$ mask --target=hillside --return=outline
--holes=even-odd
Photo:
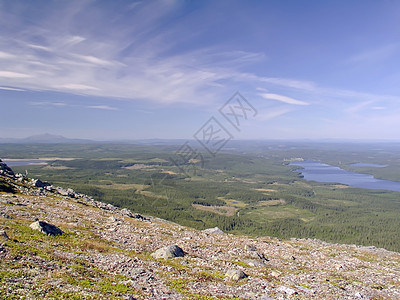
[[[152,217],[145,216],[98,201],[69,189],[58,188],[44,182],[27,178],[14,172],[0,161],[0,298],[5,299],[21,298],[32,299],[262,299],[400,299],[400,254],[379,248],[332,244],[312,239],[298,239],[282,240],[268,237],[254,238],[222,233],[217,230],[200,231]],[[31,224],[40,221],[56,226],[63,232],[59,235],[47,235],[31,228]],[[154,255],[156,250],[169,245],[176,245],[175,258],[158,258],[159,251]]]

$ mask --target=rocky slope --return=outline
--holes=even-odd
[[[253,238],[222,233],[218,230],[199,231],[152,217],[146,217],[96,201],[89,197],[16,174],[0,160],[0,298],[51,299],[400,299],[400,254],[373,247],[332,244],[310,239],[295,239],[284,241],[268,237]],[[56,226],[59,231],[44,233],[40,225],[47,224]]]

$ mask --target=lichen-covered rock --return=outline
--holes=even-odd
[[[56,236],[58,235],[62,235],[63,233],[57,226],[47,223],[43,221],[36,221],[30,225],[30,228],[34,230],[37,230],[48,235]]]
[[[230,269],[232,270],[228,270],[225,275],[225,278],[235,281],[245,278],[249,276],[242,271],[237,269]]]
[[[157,250],[151,254],[152,257],[157,259],[161,258],[166,259],[178,257],[184,257],[184,251],[179,247],[175,245],[168,245],[170,246],[166,246]]]

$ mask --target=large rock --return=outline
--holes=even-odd
[[[47,182],[43,182],[39,179],[34,179],[33,182],[32,182],[35,187],[37,187],[44,188],[51,185],[51,184]]]
[[[217,227],[213,227],[215,228],[209,228],[202,231],[206,233],[220,234],[224,234],[224,232],[220,229]]]
[[[56,236],[58,235],[62,235],[63,233],[57,226],[47,223],[43,221],[36,221],[30,225],[30,228],[34,230],[37,230],[48,235]]]
[[[168,245],[170,246],[166,246],[157,250],[151,254],[152,257],[157,259],[161,258],[166,259],[178,257],[183,257],[184,255],[184,251],[179,247],[175,245]]]
[[[236,269],[231,269],[227,271],[225,275],[225,278],[235,281],[237,281],[241,279],[246,278],[248,275],[243,272],[243,271]]]
[[[2,162],[1,158],[0,160],[0,175],[1,175],[13,178],[15,177],[15,173],[13,171],[10,167],[8,167],[6,163]]]

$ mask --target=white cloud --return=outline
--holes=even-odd
[[[39,106],[49,106],[62,107],[67,106],[67,104],[63,102],[59,102],[45,101],[33,101],[28,103],[30,104],[28,105]]]
[[[5,78],[16,79],[20,79],[29,78],[33,76],[27,74],[15,72],[7,71],[0,71],[0,77]]]
[[[119,110],[117,108],[108,106],[106,105],[95,105],[93,106],[88,106],[86,107],[92,109],[107,110],[112,110],[114,111]]]
[[[78,84],[70,83],[69,84],[65,84],[56,86],[58,88],[72,90],[79,91],[98,90],[98,88],[91,86],[82,84]]]
[[[29,44],[25,44],[29,47],[35,49],[46,51],[50,51],[52,50],[48,47],[46,47],[41,45]]]
[[[308,81],[304,81],[291,79],[285,78],[269,78],[264,77],[260,78],[260,81],[277,85],[284,86],[292,88],[310,91],[315,91],[317,87],[316,87],[315,83]]]
[[[257,117],[257,121],[268,121],[272,119],[276,118],[293,111],[293,109],[291,108],[285,107],[281,107],[279,108],[274,108],[264,109],[259,111]]]
[[[8,59],[15,58],[15,55],[8,53],[0,51],[0,59]]]
[[[269,93],[262,93],[259,95],[266,99],[270,100],[274,100],[289,104],[294,105],[309,105],[309,103],[299,100],[289,97],[277,94]]]
[[[25,91],[25,90],[17,88],[8,87],[0,86],[0,90],[4,90],[15,91]]]
[[[72,46],[81,42],[85,41],[86,39],[86,38],[79,36],[69,36],[71,37],[66,37],[64,41],[65,45]]]
[[[75,57],[83,61],[94,65],[103,66],[110,66],[114,65],[114,63],[103,59],[92,56],[86,55],[82,55],[74,54]]]
[[[178,103],[186,103],[204,105],[225,99],[232,93],[232,88],[239,89],[243,86],[267,99],[293,105],[310,105],[305,101],[296,98],[305,99],[313,103],[325,101],[327,106],[334,106],[337,99],[342,99],[362,102],[373,100],[381,106],[380,101],[398,101],[396,97],[320,87],[314,82],[289,78],[270,77],[242,71],[242,67],[266,59],[266,54],[259,52],[247,52],[238,50],[228,51],[226,49],[208,48],[178,52],[171,46],[179,44],[176,39],[186,40],[186,36],[178,36],[173,26],[160,30],[161,19],[177,4],[164,2],[160,3],[146,2],[135,4],[133,9],[129,11],[129,22],[113,22],[101,18],[103,12],[96,11],[89,14],[85,10],[90,2],[65,2],[66,10],[55,11],[42,19],[36,20],[35,26],[30,27],[22,33],[10,30],[0,37],[0,60],[2,57],[2,70],[14,71],[0,71],[0,84],[18,89],[47,90],[112,98],[141,99],[165,104]],[[86,26],[98,17],[96,26]],[[359,55],[355,60],[365,59],[369,55]],[[391,51],[390,47],[386,50],[376,51],[377,54]],[[83,20],[82,15],[87,15],[89,19]],[[294,97],[283,96],[286,92]]]

